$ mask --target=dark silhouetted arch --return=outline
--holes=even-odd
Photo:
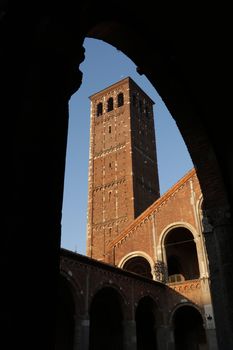
[[[123,322],[122,308],[120,295],[113,288],[107,287],[97,293],[94,297],[91,304],[90,313],[90,350],[123,350],[123,329],[122,320]]]
[[[113,110],[114,106],[113,102],[113,98],[111,97],[110,97],[107,102],[107,110],[108,112]]]
[[[123,264],[123,269],[133,272],[148,278],[153,279],[153,277],[151,271],[151,267],[149,263],[144,257],[138,256],[136,257],[134,257],[126,261],[124,265]]]
[[[175,350],[208,350],[206,337],[205,330],[203,326],[203,320],[201,315],[198,310],[191,306],[183,306],[178,308],[175,313],[173,319],[174,332],[175,342]]]
[[[97,104],[97,112],[96,113],[97,117],[103,114],[103,105],[101,102]]]
[[[123,93],[119,93],[117,97],[118,108],[119,107],[120,107],[124,105],[124,97]]]

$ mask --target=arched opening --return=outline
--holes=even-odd
[[[118,107],[120,107],[124,105],[124,97],[123,93],[119,93],[117,97],[117,101],[118,105],[117,103]]]
[[[103,113],[103,105],[101,102],[99,104],[98,102],[96,114],[97,117],[102,115]]]
[[[180,282],[184,280],[190,280],[194,279],[199,278],[199,268],[197,255],[196,244],[194,240],[193,234],[187,229],[183,227],[179,227],[170,231],[167,235],[164,243],[166,255],[167,262],[168,276],[168,280],[170,283],[175,282]]]
[[[91,304],[90,311],[90,350],[123,350],[123,317],[121,299],[119,294],[112,288],[106,287],[98,292],[94,297]]]
[[[60,275],[59,280],[57,302],[56,327],[55,350],[73,350],[74,342],[73,344],[74,338],[74,324],[75,308],[74,301],[70,285],[66,278]]]
[[[112,111],[114,107],[113,103],[113,99],[114,98],[110,97],[107,102],[107,110],[108,112]]]
[[[31,284],[37,287],[38,295],[45,295],[45,288],[51,289],[50,296],[54,290],[52,277],[57,273],[58,269],[54,262],[54,255],[58,259],[59,232],[62,195],[62,182],[65,147],[65,130],[66,110],[64,102],[68,90],[74,87],[73,68],[82,55],[81,48],[72,50],[75,28],[77,32],[77,42],[80,42],[85,31],[100,20],[105,21],[115,17],[115,11],[93,3],[79,8],[82,19],[76,17],[76,7],[63,8],[58,7],[51,16],[48,10],[39,7],[28,16],[25,6],[10,8],[11,13],[6,15],[4,4],[4,26],[2,84],[6,84],[3,101],[8,109],[5,119],[8,133],[13,135],[6,163],[5,188],[9,189],[5,195],[7,223],[13,218],[16,225],[9,225],[5,245],[11,247],[17,247],[11,255],[23,270],[24,263],[17,258],[28,254],[25,247],[30,247],[31,228],[34,227],[34,237],[38,237],[38,241],[33,250],[34,268]],[[224,313],[232,310],[231,285],[227,272],[232,271],[232,234],[230,224],[224,222],[229,214],[223,206],[227,201],[221,198],[221,175],[227,188],[227,196],[232,201],[232,165],[230,128],[227,120],[229,112],[219,113],[227,101],[227,90],[222,77],[228,77],[227,52],[227,30],[223,29],[220,35],[215,35],[222,26],[216,26],[215,16],[208,16],[197,8],[179,17],[179,7],[175,14],[173,8],[160,13],[157,21],[151,21],[154,14],[150,7],[144,6],[146,10],[142,15],[140,5],[138,11],[129,4],[124,10],[118,9],[119,23],[125,23],[125,27],[121,26],[121,31],[106,25],[98,32],[100,39],[106,38],[121,49],[128,46],[129,57],[135,57],[140,66],[141,72],[145,71],[155,86],[159,86],[163,97],[175,111],[178,124],[186,135],[205,193],[208,197],[207,206],[209,216],[214,219],[208,244],[213,275],[212,283],[220,330],[221,326],[220,310]],[[18,47],[23,37],[23,44],[17,69],[13,64],[12,53]],[[10,106],[9,102],[13,96],[7,82],[13,80],[17,86],[14,106]],[[224,292],[224,298],[218,298],[218,285]],[[44,249],[43,259],[39,259],[44,244],[52,249]],[[17,29],[14,36],[9,34],[13,24]],[[125,39],[124,33],[130,33],[134,41]],[[64,100],[59,86],[67,81],[64,87]],[[198,11],[201,19],[195,27]],[[221,93],[218,98],[217,86],[221,86]],[[229,336],[232,324],[225,329]],[[27,277],[24,277],[26,291],[28,286]],[[185,27],[187,35],[180,35]],[[13,40],[10,46],[8,38],[5,33]],[[212,116],[221,114],[221,120]],[[214,14],[219,14],[219,6],[216,12],[213,7]],[[213,167],[216,160],[220,167]],[[232,320],[230,313],[225,319]],[[206,26],[207,17],[212,18]],[[160,45],[157,51],[155,42]],[[215,46],[224,49],[214,50]],[[216,220],[220,212],[220,221]],[[215,255],[215,247],[219,254]],[[213,193],[208,196],[208,190]],[[34,119],[36,125],[31,124]],[[30,135],[28,139],[23,136]],[[24,25],[20,26],[20,20]],[[225,321],[222,327],[227,325]],[[17,242],[19,236],[21,241]]]
[[[156,305],[154,301],[149,297],[143,297],[139,302],[136,311],[136,323],[137,345],[137,350],[157,350],[156,339]]]
[[[69,124],[67,150],[62,222],[62,238],[61,243],[63,247],[70,250],[74,250],[82,254],[86,254],[86,224],[87,211],[86,211],[88,194],[87,190],[88,176],[88,166],[90,127],[90,100],[87,98],[92,94],[108,86],[125,77],[130,76],[155,102],[154,116],[156,120],[155,128],[160,189],[161,196],[166,191],[188,171],[193,165],[186,147],[180,133],[174,120],[171,116],[163,101],[149,81],[145,76],[137,73],[135,64],[124,54],[105,42],[87,37],[84,42],[85,52],[85,60],[80,64],[80,69],[83,73],[83,81],[81,87],[71,98],[69,102]],[[120,90],[116,97],[116,105],[123,103],[122,109],[125,105],[125,97]],[[142,143],[142,147],[149,147],[146,142],[146,138],[143,137],[143,132],[148,134],[149,130],[141,130],[140,139]],[[132,95],[132,102],[135,111],[138,111],[139,105],[138,96]],[[114,137],[115,127],[112,123],[111,128],[107,127],[105,132]],[[105,106],[103,102],[98,102],[102,104],[99,106],[100,119]],[[151,111],[147,111],[138,122],[140,124],[144,118],[149,117]],[[143,105],[141,100],[140,108],[143,114]],[[151,188],[150,183],[143,185]],[[117,113],[122,111],[117,109]]]
[[[136,273],[150,279],[154,278],[153,277],[151,271],[151,267],[149,263],[144,257],[138,256],[136,257],[131,258],[125,262],[122,268],[128,271]]]
[[[201,314],[194,307],[190,306],[182,306],[175,311],[173,318],[173,322],[175,343],[175,350],[197,350],[199,349],[204,350],[208,350],[206,335]]]

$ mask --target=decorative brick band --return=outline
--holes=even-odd
[[[124,183],[126,181],[125,177],[123,178],[121,178],[117,180],[107,183],[103,185],[98,186],[93,189],[93,192],[96,192],[102,189],[104,189],[112,187],[112,186]]]
[[[120,223],[125,222],[128,220],[127,216],[121,216],[121,217],[103,222],[98,222],[100,223],[93,224],[93,228],[97,229],[96,230],[105,228],[109,227],[113,227],[111,226],[116,225]]]
[[[104,156],[107,154],[111,153],[112,152],[119,151],[117,150],[124,148],[126,144],[127,143],[121,143],[115,146],[116,147],[111,147],[100,152],[94,154],[94,159]]]

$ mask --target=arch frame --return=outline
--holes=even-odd
[[[125,255],[119,262],[117,266],[122,269],[125,263],[133,258],[140,257],[144,258],[149,264],[151,268],[151,273],[154,281],[155,279],[156,281],[155,274],[155,268],[154,270],[155,263],[151,257],[150,256],[150,255],[142,251],[134,251]]]
[[[72,295],[75,308],[75,317],[85,317],[86,313],[85,306],[85,301],[83,295],[84,294],[80,286],[77,282],[69,272],[63,269],[60,270],[60,275],[66,280],[70,287],[70,291]]]
[[[194,226],[186,222],[181,221],[177,221],[170,224],[165,227],[160,235],[159,240],[159,242],[157,248],[157,256],[158,260],[163,262],[166,267],[167,265],[167,261],[165,245],[165,240],[168,234],[173,230],[179,228],[184,228],[188,230],[193,236],[194,238],[194,242],[196,246],[196,251],[197,255],[198,263],[200,278],[204,278],[208,277],[207,272],[205,266],[202,262],[205,261],[206,257],[204,254],[204,250],[199,248],[203,246],[203,241],[201,233],[196,229],[195,230]]]
[[[94,291],[92,291],[90,299],[89,297],[88,308],[88,315],[90,315],[90,311],[92,303],[96,295],[104,289],[111,289],[119,295],[120,302],[122,311],[122,316],[124,321],[127,317],[126,316],[128,312],[127,305],[129,305],[129,303],[126,296],[121,289],[116,283],[112,282],[104,282],[97,286]]]
[[[173,323],[175,312],[183,307],[184,307],[188,306],[194,308],[200,315],[202,319],[203,323],[203,326],[205,330],[206,328],[206,320],[204,316],[203,317],[203,313],[199,307],[195,304],[189,301],[185,301],[187,302],[181,302],[175,305],[175,306],[170,312],[169,319],[168,317],[168,322],[169,326],[173,329],[174,327]]]

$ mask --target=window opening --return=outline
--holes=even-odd
[[[118,108],[119,107],[124,105],[124,97],[123,93],[119,93],[117,97],[118,104]]]
[[[98,103],[97,106],[97,117],[103,114],[103,104],[102,103]]]
[[[109,112],[113,110],[113,99],[114,98],[110,97],[107,102],[107,111]]]

